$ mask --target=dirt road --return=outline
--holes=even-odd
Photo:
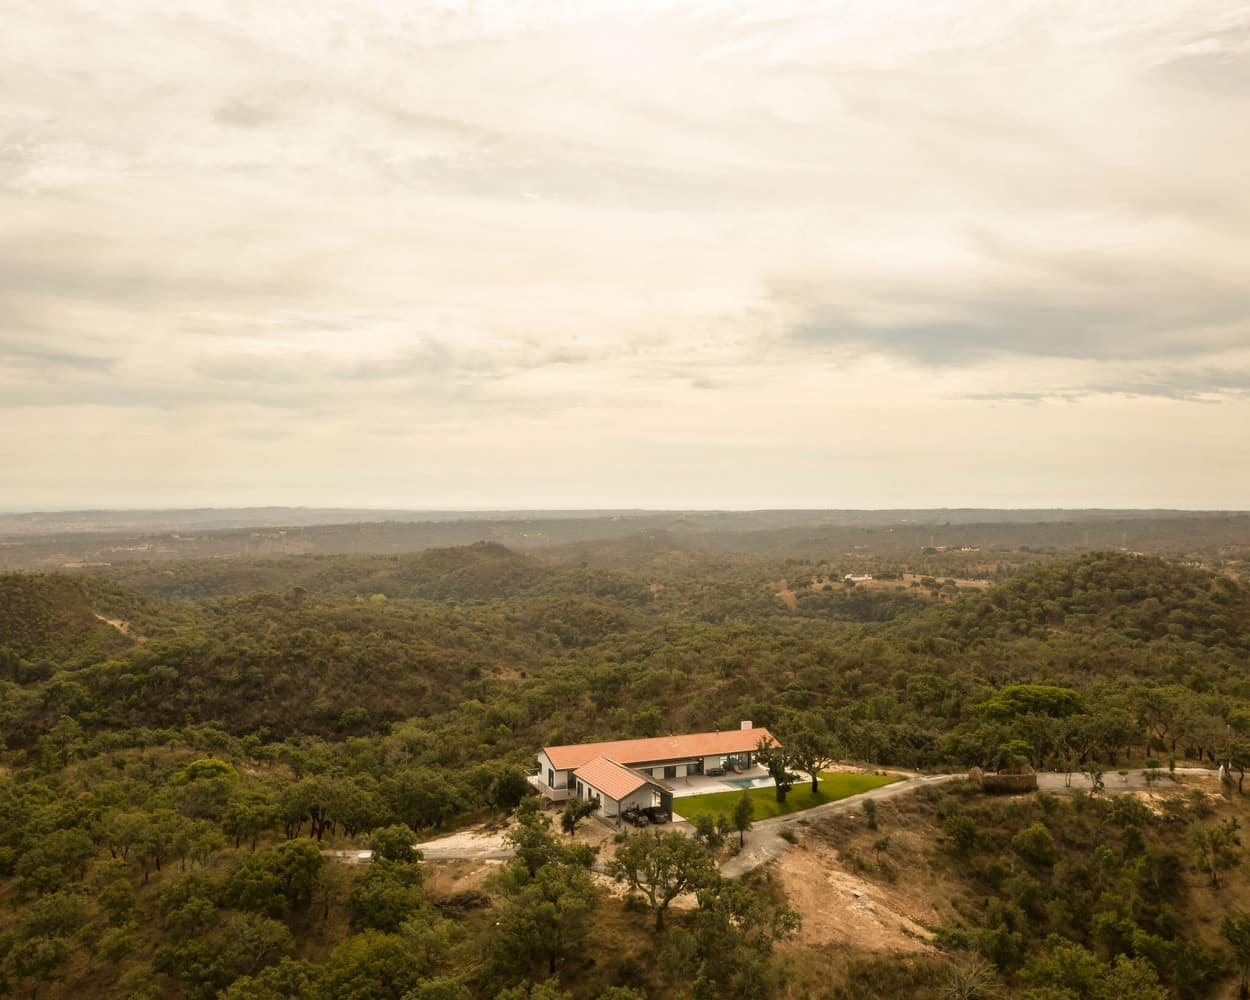
[[[799,812],[758,822],[747,835],[744,850],[721,866],[720,873],[727,877],[739,877],[778,857],[793,845],[780,835],[783,829],[794,827],[802,821],[808,821],[830,815],[862,809],[863,802],[868,799],[883,800],[912,793],[920,788],[953,780],[964,775],[936,775],[932,776],[915,776],[842,800]]]

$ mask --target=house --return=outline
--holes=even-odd
[[[869,574],[857,575],[849,573],[844,576],[844,581],[854,583],[870,582],[874,578]]]
[[[658,806],[671,813],[673,796],[671,786],[626,767],[606,756],[599,756],[573,772],[576,798],[594,800],[599,805],[598,814],[608,819],[618,818],[625,811],[634,808],[642,809]]]
[[[750,721],[742,722],[740,729],[628,740],[608,741],[545,747],[537,754],[538,772],[529,780],[546,799],[557,802],[573,798],[594,798],[601,802],[600,814],[612,819],[631,805],[658,805],[671,811],[672,787],[667,782],[678,778],[732,770],[744,770],[750,767],[761,739],[771,745],[777,742],[766,728],[755,728]]]

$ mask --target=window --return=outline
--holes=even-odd
[[[675,778],[677,769],[675,765],[671,765],[664,768],[664,778]]]
[[[699,774],[700,765],[696,763],[688,763],[686,766],[686,772],[687,776]]]
[[[548,783],[549,787],[554,787],[554,773],[553,769],[549,768],[548,771]]]

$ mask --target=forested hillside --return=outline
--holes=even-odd
[[[1250,759],[1250,589],[1232,577],[1151,557],[1098,553],[1063,559],[995,550],[965,554],[1001,582],[971,590],[929,575],[937,552],[875,562],[861,553],[758,557],[677,549],[666,535],[520,553],[493,542],[408,554],[176,561],[99,568],[102,575],[0,575],[0,985],[37,996],[374,996],[343,984],[391,952],[422,955],[394,997],[488,996],[530,980],[591,998],[614,986],[681,995],[778,995],[797,988],[776,942],[754,941],[750,969],[708,959],[716,903],[675,924],[685,955],[671,937],[631,936],[635,966],[577,964],[563,951],[555,968],[491,964],[493,920],[537,892],[538,867],[480,898],[436,906],[421,890],[421,866],[405,860],[362,872],[322,861],[317,846],[358,847],[395,826],[423,835],[508,814],[523,798],[534,749],[544,744],[734,727],[747,718],[787,738],[809,733],[833,742],[837,756],[873,765],[946,770],[1013,767],[1097,771]],[[1043,983],[1009,935],[1069,935],[1102,964],[1165,953],[1127,944],[1133,929],[1095,939],[1034,902],[1012,898],[997,925],[979,918],[941,931],[945,946],[986,954],[1008,992]],[[1075,849],[1129,857],[1122,829],[1135,824],[1151,851],[1187,853],[1185,824],[1115,817],[1062,808],[1031,816]],[[586,904],[579,934],[608,934],[630,915],[582,879],[580,859],[560,857],[549,875]],[[1169,996],[1211,996],[1230,981],[1231,958],[1209,936],[1201,981],[1186,993],[1175,954],[1154,964]],[[996,850],[1011,842],[1008,821],[960,804]],[[1172,931],[1162,930],[1157,911],[1132,918],[1163,941],[1185,934],[1186,910],[1171,903]],[[733,907],[785,905],[762,888]],[[1046,867],[1031,874],[1043,896],[1059,892]],[[873,586],[845,584],[843,574],[873,568]],[[976,877],[998,892],[1004,877],[979,868]],[[1036,929],[1018,932],[1014,906]]]

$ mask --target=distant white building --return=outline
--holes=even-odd
[[[869,574],[857,575],[848,573],[844,577],[844,582],[859,583],[868,582],[873,580],[873,576]]]

